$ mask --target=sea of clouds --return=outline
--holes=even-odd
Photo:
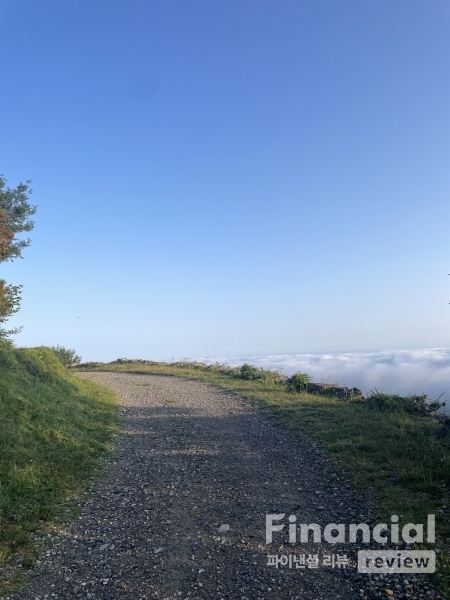
[[[273,355],[234,357],[212,357],[195,359],[210,364],[215,362],[226,363],[232,366],[237,366],[246,362],[262,368],[280,371],[288,376],[299,371],[309,374],[315,382],[332,383],[336,382],[347,387],[358,387],[366,395],[375,388],[379,391],[404,395],[412,393],[427,393],[430,399],[434,399],[444,392],[443,401],[450,399],[450,349],[433,348],[429,349],[401,350],[388,350],[366,353]]]

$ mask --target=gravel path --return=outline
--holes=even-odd
[[[268,565],[268,554],[281,556],[317,554],[322,564],[324,555],[346,554],[353,559],[356,549],[326,545],[292,546],[287,545],[287,516],[297,515],[299,523],[350,523],[369,522],[365,507],[369,501],[345,484],[336,473],[326,473],[327,461],[316,447],[269,421],[256,407],[233,394],[202,383],[167,377],[110,373],[85,373],[79,375],[111,388],[119,395],[124,407],[124,432],[119,438],[117,451],[99,480],[95,481],[82,502],[81,517],[65,525],[65,532],[46,552],[33,570],[34,580],[26,591],[12,597],[18,600],[53,598],[128,599],[228,599],[247,600],[344,599],[388,597],[399,598],[419,598],[428,591],[419,580],[371,580],[358,574],[353,563],[344,568],[319,565],[277,568]],[[265,514],[286,513],[284,532],[276,533],[272,545],[265,545]]]

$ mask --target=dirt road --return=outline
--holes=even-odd
[[[322,544],[289,546],[288,541],[288,516],[296,514],[298,523],[357,523],[368,520],[363,499],[345,484],[336,472],[326,472],[327,462],[319,450],[301,438],[270,422],[258,408],[232,394],[201,383],[166,377],[112,373],[86,373],[80,375],[113,389],[122,400],[124,413],[124,432],[119,438],[117,451],[99,480],[94,483],[82,502],[82,513],[78,520],[67,524],[65,533],[35,568],[33,583],[27,591],[14,597],[23,600],[51,598],[134,599],[231,599],[244,600],[345,599],[386,597],[387,582],[380,581],[370,594],[352,564],[323,566],[324,557],[346,554],[346,548]],[[273,543],[266,546],[266,514],[284,514],[284,531],[273,534]],[[282,568],[268,565],[268,554],[289,563]],[[318,565],[315,569],[314,555],[318,556]]]

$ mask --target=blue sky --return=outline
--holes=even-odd
[[[24,327],[16,342],[21,345],[63,345],[77,350],[84,359],[110,360],[122,356],[162,359],[174,357],[357,352],[449,346],[450,268],[448,239],[450,176],[450,5],[447,0],[294,0],[156,0],[0,0],[0,54],[1,94],[0,169],[11,187],[31,178],[38,210],[31,244],[20,261],[1,265],[0,277],[24,286],[21,312],[9,322]]]

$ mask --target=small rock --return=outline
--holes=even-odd
[[[223,524],[219,527],[218,531],[219,533],[223,533],[228,532],[230,528],[228,524]]]

